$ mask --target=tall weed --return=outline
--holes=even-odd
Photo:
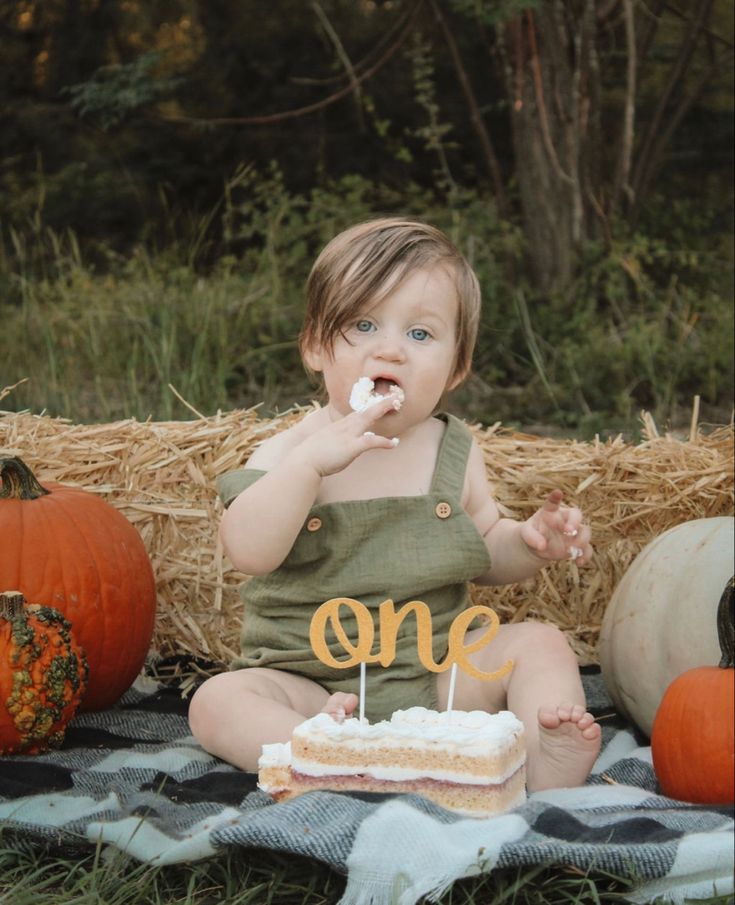
[[[24,232],[6,232],[0,245],[0,314],[3,322],[0,390],[28,377],[3,403],[89,422],[128,417],[163,419],[191,417],[170,387],[201,413],[260,404],[265,412],[307,402],[316,393],[302,369],[297,350],[305,281],[316,254],[334,234],[356,221],[392,212],[422,217],[442,227],[468,255],[480,278],[484,299],[474,376],[453,400],[454,411],[489,424],[499,419],[509,425],[550,424],[582,435],[631,428],[641,408],[651,409],[659,422],[675,419],[700,394],[705,418],[729,419],[733,380],[733,313],[727,290],[728,263],[701,243],[672,231],[677,241],[668,244],[646,235],[619,235],[611,248],[590,247],[575,282],[566,293],[540,299],[523,272],[523,235],[516,225],[500,220],[492,203],[466,188],[430,192],[409,184],[395,190],[353,175],[302,194],[290,193],[277,166],[262,174],[246,165],[232,177],[216,210],[186,224],[172,223],[167,235],[123,258],[108,249],[98,249],[93,263],[85,260],[72,233],[55,234],[36,221]]]
[[[263,324],[271,316],[267,285],[255,275],[243,274],[226,258],[208,275],[138,252],[118,273],[98,275],[81,266],[72,266],[57,280],[28,282],[20,305],[5,305],[4,355],[0,368],[0,383],[6,385],[24,377],[30,378],[10,400],[16,405],[86,420],[111,420],[130,416],[166,419],[187,414],[168,387],[172,383],[184,398],[205,412],[262,401],[262,360],[267,359],[269,369],[290,383],[286,360],[295,343],[278,348],[269,343],[254,344]]]

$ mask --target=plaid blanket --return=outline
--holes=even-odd
[[[0,757],[0,827],[35,843],[77,847],[101,844],[117,847],[142,862],[165,864],[208,858],[228,846],[267,848],[320,860],[348,877],[342,905],[412,905],[425,895],[438,895],[457,879],[505,867],[556,864],[603,871],[631,878],[630,902],[649,902],[659,897],[672,903],[733,892],[733,808],[689,805],[660,796],[647,747],[613,714],[598,672],[584,675],[592,711],[603,715],[604,746],[587,786],[532,794],[525,805],[505,815],[482,820],[460,818],[417,796],[349,795],[318,791],[278,805],[256,788],[256,778],[207,755],[189,734],[185,704],[176,690],[145,681],[137,683],[115,708],[100,713],[78,715],[69,727],[63,748],[38,757]]]

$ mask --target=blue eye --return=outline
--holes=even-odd
[[[409,336],[416,341],[423,342],[430,338],[431,338],[429,333],[426,329],[420,328],[412,328],[409,332]]]
[[[368,320],[361,320],[356,323],[355,328],[358,332],[363,333],[367,333],[372,332],[375,328],[373,324]]]

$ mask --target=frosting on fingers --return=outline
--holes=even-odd
[[[374,392],[374,381],[370,378],[365,376],[358,379],[352,387],[349,404],[352,409],[357,412],[363,412],[372,406],[384,400],[387,397]],[[395,384],[391,384],[389,390],[389,395],[395,397],[394,406],[397,410],[400,408],[405,398],[403,390]]]

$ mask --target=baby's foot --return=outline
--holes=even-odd
[[[352,693],[346,693],[338,692],[331,695],[322,710],[322,712],[329,714],[336,722],[341,723],[353,714],[358,704],[358,696]]]
[[[584,783],[598,755],[601,742],[601,728],[592,715],[579,704],[564,703],[557,706],[542,706],[538,712],[539,734],[537,751],[531,753],[528,766],[528,791],[576,786]]]

